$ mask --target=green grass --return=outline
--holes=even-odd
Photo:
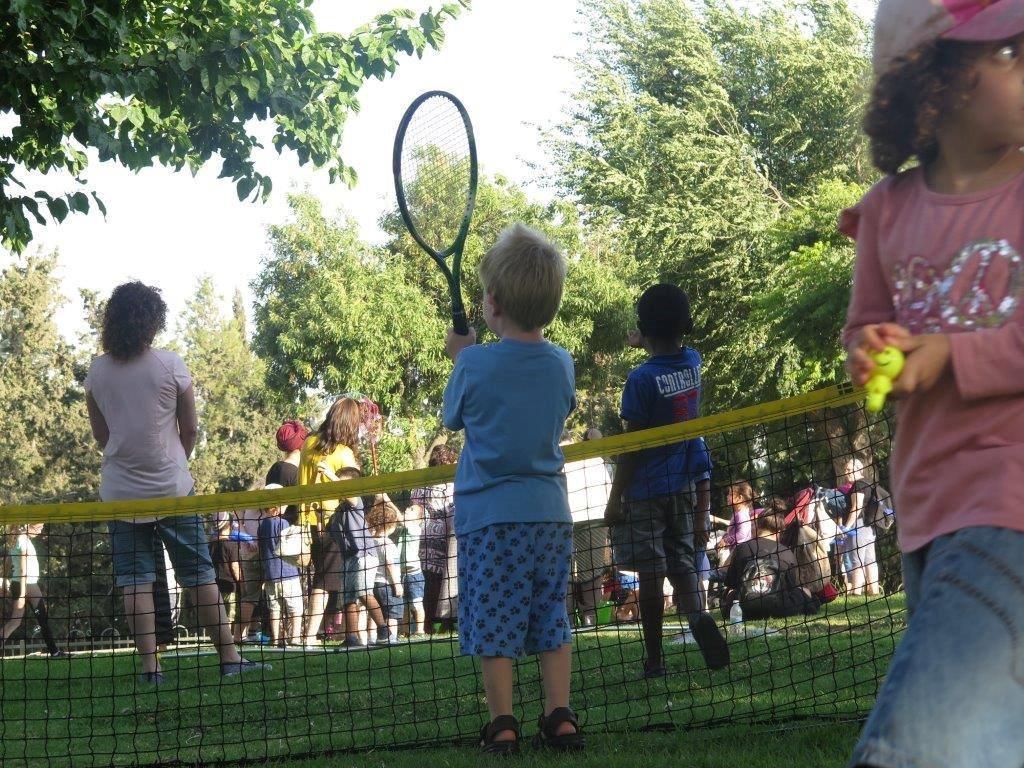
[[[373,751],[352,759],[356,765],[460,765],[477,759],[472,749],[451,749],[452,743],[469,744],[484,720],[485,704],[473,659],[459,656],[455,641],[435,641],[372,651],[288,653],[245,651],[250,658],[263,654],[274,670],[227,682],[218,679],[215,656],[188,654],[164,661],[171,684],[154,691],[135,686],[136,660],[129,655],[98,655],[63,661],[9,659],[0,663],[0,758],[4,766],[49,763],[63,765],[125,765],[172,760],[187,762],[294,757],[334,751]],[[630,766],[657,754],[687,753],[691,765],[753,764],[754,760],[724,761],[723,755],[761,749],[766,766],[768,756],[796,742],[825,751],[806,765],[841,765],[857,733],[852,721],[869,711],[905,617],[901,596],[880,599],[837,601],[816,618],[769,623],[778,634],[732,639],[732,666],[714,674],[706,669],[695,646],[665,643],[670,677],[655,682],[638,679],[642,647],[635,628],[577,635],[573,701],[594,744],[579,765]],[[524,660],[518,667],[518,711],[530,735],[540,706],[539,668],[534,660]],[[433,749],[388,751],[388,747],[433,744]],[[326,763],[291,759],[286,765],[317,767]],[[780,723],[798,725],[816,724],[774,734]],[[759,736],[747,740],[753,723]]]
[[[336,768],[340,764],[359,768],[473,768],[482,764],[513,765],[528,765],[532,768],[649,768],[663,765],[697,768],[845,768],[855,743],[861,724],[822,722],[811,727],[762,729],[740,726],[729,728],[701,729],[691,733],[589,734],[587,751],[580,755],[555,755],[524,748],[524,759],[520,761],[485,761],[471,748],[434,748],[370,753],[348,756],[342,761],[337,756],[274,761],[273,768]]]

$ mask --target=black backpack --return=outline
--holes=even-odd
[[[766,554],[750,560],[744,567],[739,588],[739,598],[742,603],[750,600],[760,600],[778,594],[782,589],[782,569],[779,557],[775,554]]]

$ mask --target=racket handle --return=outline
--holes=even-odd
[[[469,329],[466,314],[463,308],[461,307],[453,310],[453,327],[456,334],[464,336],[468,334]]]

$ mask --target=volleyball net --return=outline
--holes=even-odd
[[[0,507],[4,533],[0,608],[4,639],[0,661],[0,760],[4,765],[212,763],[473,742],[488,716],[476,658],[459,654],[458,551],[452,531],[454,465],[253,492],[109,503],[51,503]],[[867,715],[906,620],[888,479],[889,419],[866,413],[849,384],[684,423],[565,445],[566,478],[574,522],[567,609],[573,644],[572,702],[587,733],[667,730],[736,723],[772,725],[803,719],[852,720]],[[646,674],[639,590],[655,577],[664,599],[662,674]],[[621,522],[610,529],[603,516],[614,473],[625,456],[649,470]],[[542,705],[539,663],[529,656],[517,661],[516,714],[525,724],[535,721]],[[695,606],[713,616],[729,648],[729,665],[712,670],[690,623]],[[504,601],[500,572],[491,595],[495,623],[514,623],[530,612],[517,591]],[[706,446],[712,469],[680,483],[678,453]],[[709,541],[691,553],[684,544],[697,515],[708,515]],[[659,525],[660,551],[648,536]],[[647,503],[673,495],[672,505]],[[237,653],[256,666],[239,666]]]

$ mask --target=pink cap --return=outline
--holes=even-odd
[[[909,53],[919,46],[939,38],[969,42],[993,42],[1014,37],[1024,32],[1024,0],[881,0],[876,16],[874,39],[873,64],[876,75],[884,73],[894,60]]]

